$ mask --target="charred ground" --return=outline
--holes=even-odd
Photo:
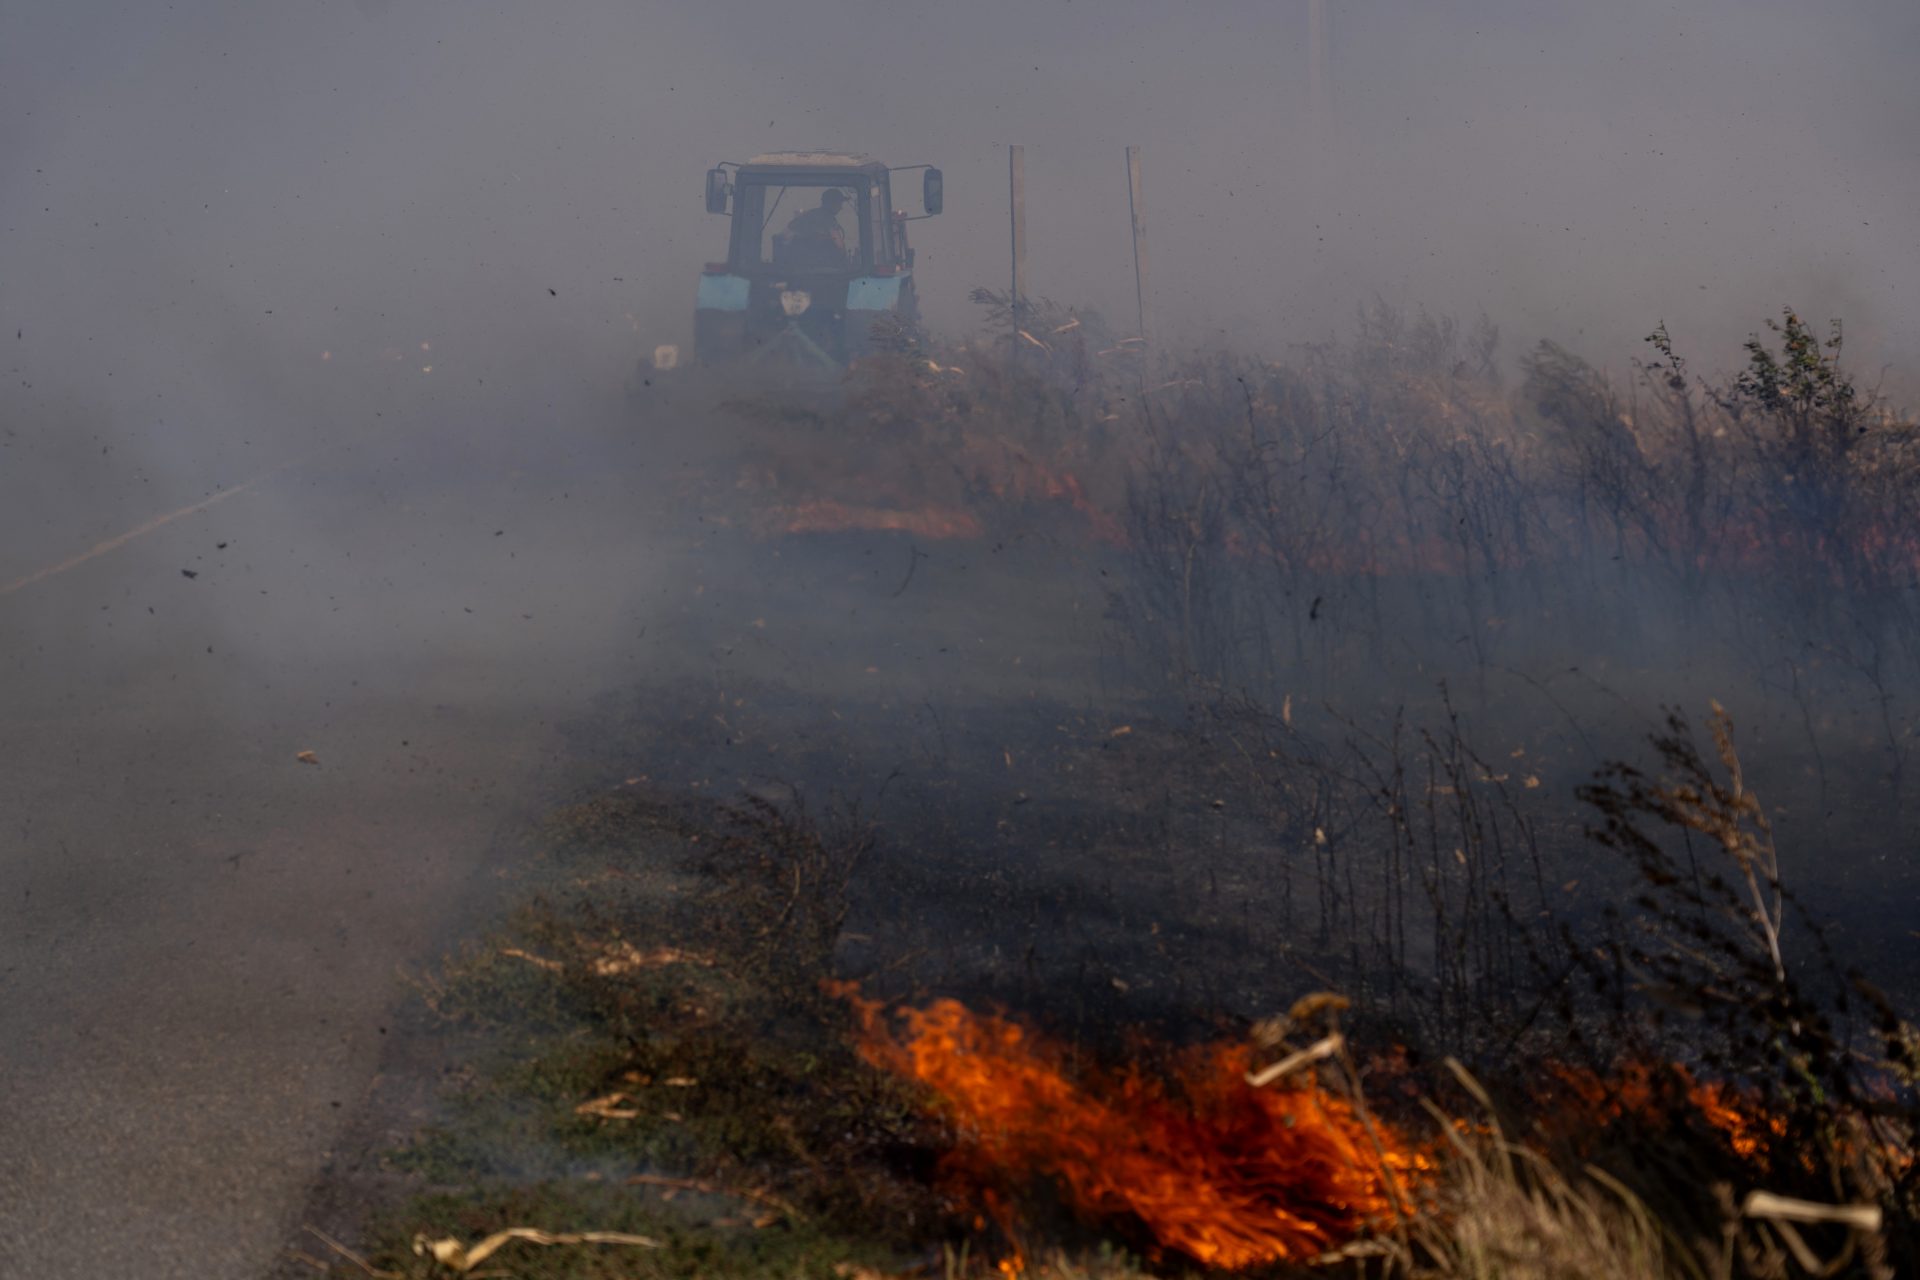
[[[673,1250],[611,1265],[676,1268],[719,1247],[733,1268],[892,1265],[973,1231],[933,1173],[955,1138],[853,1057],[845,1008],[818,993],[829,978],[886,1001],[948,996],[1014,1012],[1101,1061],[1248,1031],[1308,990],[1344,992],[1351,1034],[1417,1063],[1462,1057],[1528,1122],[1541,1062],[1594,1073],[1650,1061],[1740,1088],[1779,1123],[1763,1168],[1708,1125],[1663,1147],[1652,1113],[1589,1117],[1581,1147],[1663,1212],[1668,1247],[1768,1275],[1789,1255],[1763,1227],[1730,1228],[1717,1186],[1880,1201],[1893,1217],[1867,1252],[1904,1249],[1911,1191],[1838,1155],[1867,1098],[1899,1099],[1911,998],[1912,803],[1913,428],[1850,382],[1837,349],[1789,313],[1727,381],[1696,380],[1659,331],[1650,364],[1623,388],[1546,344],[1504,385],[1492,332],[1369,308],[1352,342],[1279,365],[1214,355],[1158,367],[1069,312],[1023,314],[1024,342],[899,352],[822,398],[730,389],[675,492],[710,528],[708,565],[673,625],[705,655],[676,678],[614,692],[567,730],[574,799],[526,837],[514,866],[543,900],[430,984],[439,1013],[484,1035],[461,1052],[502,1056],[406,1163],[457,1196],[400,1209],[373,1236],[383,1266],[406,1266],[412,1232],[472,1234],[517,1223],[675,1232]],[[769,1245],[751,1212],[730,1244],[659,1204],[605,1191],[617,1173],[655,1191],[771,1196],[813,1226]],[[649,413],[684,412],[711,388],[662,385]],[[1121,1218],[1115,1238],[1175,1265],[1146,1228]],[[1040,1213],[1027,1249],[1086,1230]],[[1448,1243],[1425,1238],[1407,1258],[1444,1269]],[[681,1103],[649,1086],[666,1078],[708,1081]],[[1410,1088],[1446,1097],[1447,1079],[1415,1067]],[[337,1225],[365,1207],[348,1192],[325,1215]],[[511,1101],[534,1071],[532,1111]]]

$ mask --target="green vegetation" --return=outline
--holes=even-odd
[[[929,1162],[929,1130],[902,1084],[857,1059],[842,1006],[818,991],[844,902],[815,873],[844,876],[846,851],[814,827],[762,804],[695,814],[622,789],[557,811],[548,824],[537,894],[499,933],[469,946],[420,989],[447,1033],[448,1050],[469,1054],[445,1119],[391,1157],[424,1191],[371,1225],[365,1263],[404,1276],[448,1274],[414,1244],[451,1236],[467,1244],[495,1231],[531,1225],[550,1232],[618,1231],[658,1238],[662,1249],[514,1244],[514,1274],[533,1276],[832,1276],[836,1265],[876,1265],[928,1247],[944,1218],[928,1186],[898,1173]],[[354,1275],[359,1265],[340,1255],[332,1273]]]

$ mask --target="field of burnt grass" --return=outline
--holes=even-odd
[[[1353,339],[1277,364],[1209,354],[1169,360],[1103,334],[1096,318],[986,298],[999,339],[894,351],[799,407],[734,395],[735,456],[711,478],[708,515],[790,559],[740,614],[820,618],[848,537],[891,539],[926,626],[1004,599],[1097,599],[1098,609],[1030,608],[1046,662],[848,688],[765,672],[619,693],[574,731],[580,790],[527,839],[513,915],[420,982],[411,1074],[441,1080],[436,1100],[388,1117],[353,1195],[289,1256],[288,1274],[603,1276],[1345,1275],[1710,1278],[1920,1274],[1915,826],[1909,769],[1920,686],[1920,451],[1913,426],[1848,377],[1838,342],[1786,314],[1723,381],[1696,378],[1662,329],[1626,387],[1544,343],[1504,377],[1494,331],[1368,308]]]
[[[425,1034],[446,1085],[435,1117],[384,1155],[384,1208],[347,1244],[306,1240],[300,1250],[333,1274],[457,1275],[461,1248],[521,1228],[560,1242],[509,1240],[490,1265],[512,1275],[968,1275],[1015,1267],[1057,1276],[1340,1270],[1350,1274],[1656,1276],[1898,1274],[1914,1248],[1913,1088],[1920,1040],[1872,988],[1822,965],[1818,931],[1777,883],[1778,854],[1723,723],[1713,722],[1704,757],[1681,725],[1653,745],[1651,771],[1609,770],[1587,787],[1598,846],[1617,860],[1620,911],[1537,928],[1497,892],[1475,908],[1501,922],[1428,925],[1444,937],[1427,958],[1340,955],[1342,924],[1299,921],[1300,941],[1247,921],[1255,891],[1224,858],[1184,888],[1137,866],[1124,821],[1109,824],[1099,853],[1067,854],[1044,838],[1065,812],[1028,829],[1056,853],[1023,881],[926,803],[953,857],[928,860],[918,820],[786,800],[715,803],[626,778],[556,811],[539,835],[514,916],[419,983]],[[1072,764],[1094,794],[1122,795],[1192,742],[1140,726],[1117,741],[1165,736],[1144,761],[1084,727],[1022,782],[1041,788]],[[997,803],[963,771],[955,809],[1026,810],[1017,794]],[[702,707],[663,734],[662,747],[695,749]],[[1344,961],[1372,981],[1311,995]],[[1471,939],[1494,929],[1519,955],[1482,956]],[[1471,989],[1491,966],[1513,987]]]

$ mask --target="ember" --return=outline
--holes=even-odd
[[[897,1032],[877,1004],[854,999],[862,1020],[862,1051],[871,1062],[925,1085],[961,1137],[946,1172],[976,1200],[1003,1205],[1004,1192],[1035,1176],[1054,1180],[1076,1210],[1091,1217],[1135,1219],[1158,1246],[1212,1267],[1236,1268],[1318,1255],[1397,1215],[1412,1179],[1423,1179],[1432,1163],[1403,1137],[1362,1117],[1352,1103],[1305,1078],[1288,1086],[1258,1090],[1245,1083],[1252,1050],[1241,1045],[1212,1045],[1178,1056],[1165,1082],[1134,1068],[1115,1076],[1072,1070],[1064,1048],[1002,1017],[975,1013],[951,999],[900,1014]]]
[[[1669,1123],[1688,1111],[1721,1136],[1729,1148],[1744,1160],[1765,1163],[1768,1141],[1785,1136],[1785,1118],[1764,1113],[1757,1100],[1723,1081],[1697,1081],[1690,1071],[1677,1064],[1651,1064],[1630,1061],[1617,1066],[1609,1077],[1562,1064],[1552,1064],[1547,1073],[1577,1101],[1573,1115],[1558,1122],[1581,1131],[1590,1131],[1628,1115]],[[1555,1121],[1543,1119],[1540,1127],[1551,1132]]]

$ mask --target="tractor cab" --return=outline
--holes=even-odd
[[[730,216],[727,259],[708,263],[699,282],[694,353],[701,362],[777,360],[828,367],[842,366],[868,352],[888,335],[912,333],[919,319],[906,223],[939,213],[943,202],[941,171],[926,165],[892,169],[863,155],[810,151],[763,154],[744,164],[723,164],[707,173],[706,208]],[[923,213],[913,216],[895,207],[892,176],[911,171],[921,172]]]

